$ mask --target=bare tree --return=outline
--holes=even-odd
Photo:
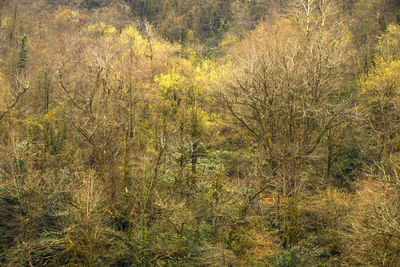
[[[327,135],[349,120],[344,108],[350,95],[343,94],[343,80],[348,73],[348,64],[351,56],[347,47],[346,26],[337,14],[337,9],[329,1],[311,0],[309,1],[296,1],[285,18],[278,19],[272,23],[261,26],[255,32],[236,52],[239,71],[234,70],[223,87],[220,95],[223,103],[236,122],[250,135],[263,152],[265,173],[264,182],[261,188],[255,195],[250,197],[250,201],[268,188],[274,188],[283,198],[294,197],[304,186],[306,181],[315,171],[309,163],[316,159],[327,156],[317,152]]]
[[[398,266],[400,263],[400,207],[399,194],[400,184],[399,161],[397,156],[393,156],[383,161],[373,165],[367,173],[367,179],[362,182],[357,198],[357,206],[350,222],[350,227],[347,231],[343,231],[342,235],[346,238],[348,246],[348,254],[350,258],[362,264],[370,264],[378,266]]]
[[[5,107],[1,110],[0,115],[0,122],[4,117],[4,116],[10,112],[18,103],[23,95],[27,92],[30,86],[30,81],[23,72],[15,75],[15,85],[9,89],[9,94],[8,99],[5,100]]]

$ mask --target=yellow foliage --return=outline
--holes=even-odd
[[[138,55],[143,56],[146,54],[147,46],[148,46],[148,42],[146,42],[138,31],[134,27],[130,26],[124,28],[121,33],[119,37],[119,40],[122,45],[127,47],[130,49],[124,49],[124,53],[126,54],[138,56]]]
[[[155,77],[154,80],[157,83],[163,88],[165,89],[169,89],[177,86],[183,84],[185,80],[184,77],[178,74],[174,73],[170,73],[166,74],[162,74]]]
[[[222,40],[221,45],[223,48],[226,47],[230,46],[236,43],[237,43],[238,39],[237,35],[229,34]]]
[[[395,97],[399,97],[400,91],[400,61],[396,60],[389,62],[386,61],[382,58],[378,58],[376,61],[376,65],[372,72],[361,81],[361,98],[366,106],[370,106],[377,101],[381,101],[385,99],[392,101]]]
[[[391,103],[395,103],[399,99],[400,93],[400,50],[399,46],[400,42],[400,27],[396,25],[389,25],[385,34],[380,37],[376,48],[378,52],[378,56],[375,60],[375,65],[371,72],[367,75],[365,75],[361,81],[361,90],[360,99],[363,106],[368,109],[375,108],[379,108],[383,112],[384,112],[383,108],[387,107]]]
[[[116,31],[115,27],[111,25],[108,25],[102,22],[101,22],[99,23],[98,23],[91,25],[88,26],[88,31],[96,36],[101,36],[107,41],[108,41],[112,40],[114,35],[115,35]]]
[[[153,51],[148,51],[149,53],[151,52],[155,60],[162,61],[160,62],[165,62],[165,60],[169,60],[172,56],[178,52],[180,48],[180,46],[176,44],[171,44],[171,43],[160,40],[152,40],[150,45],[151,45],[151,50]]]
[[[139,43],[143,41],[143,39],[139,32],[133,27],[132,26],[128,26],[128,27],[123,29],[121,34],[120,37],[122,41],[123,42],[128,44],[131,43]]]
[[[2,21],[2,26],[5,27],[7,26],[10,20],[10,17],[5,17]]]

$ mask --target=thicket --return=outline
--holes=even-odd
[[[84,0],[0,0],[0,266],[400,266],[400,260],[400,141],[399,137],[400,63],[400,6],[396,0],[289,0],[285,1],[197,0],[142,0],[138,1]]]

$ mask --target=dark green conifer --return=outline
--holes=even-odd
[[[28,56],[28,49],[27,45],[28,41],[28,38],[25,34],[21,39],[21,43],[19,57],[17,65],[18,69],[20,69],[22,70],[26,68],[26,63]]]

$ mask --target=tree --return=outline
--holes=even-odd
[[[331,2],[314,0],[312,1],[296,1],[289,13],[289,19],[276,19],[273,23],[260,26],[251,37],[242,43],[242,47],[236,52],[238,56],[237,64],[240,71],[233,70],[221,93],[221,100],[239,126],[247,131],[263,154],[265,170],[264,184],[260,192],[272,187],[283,198],[295,198],[309,177],[312,158],[318,157],[322,144],[330,131],[334,131],[349,120],[346,109],[347,99],[350,94],[345,88],[343,80],[349,73],[348,65],[351,54],[348,48],[349,38],[346,26],[337,14],[337,9]],[[283,233],[284,244],[291,245],[298,241],[297,233],[291,237]],[[286,226],[291,222],[288,216]]]
[[[400,226],[398,222],[399,214],[399,179],[398,170],[400,147],[398,132],[400,111],[397,104],[399,100],[400,92],[399,78],[400,74],[400,56],[398,45],[400,38],[400,27],[396,25],[389,25],[386,31],[380,38],[375,48],[376,54],[374,60],[375,64],[368,73],[363,76],[360,82],[359,101],[359,112],[361,116],[363,129],[368,139],[366,143],[374,157],[369,167],[365,169],[363,175],[366,179],[360,182],[358,193],[357,206],[351,219],[349,231],[344,231],[343,235],[348,241],[348,255],[356,263],[386,266],[394,266],[399,264],[400,242]]]
[[[386,33],[381,37],[377,47],[377,55],[375,59],[375,65],[371,70],[369,74],[364,76],[361,81],[360,102],[360,110],[365,121],[367,131],[370,135],[375,137],[373,142],[379,154],[385,156],[399,151],[398,132],[399,126],[398,121],[399,111],[396,104],[400,95],[398,77],[400,74],[400,66],[398,46],[400,38],[400,28],[394,25],[390,25]]]
[[[28,46],[27,48],[28,39],[26,35],[24,35],[21,39],[21,41],[19,57],[17,65],[18,68],[22,70],[25,69],[26,65],[26,63],[28,56]]]
[[[398,155],[391,156],[383,161],[375,164],[365,173],[366,179],[360,183],[361,185],[357,195],[356,207],[353,211],[349,226],[341,235],[347,240],[347,254],[352,264],[371,264],[379,266],[395,266],[400,264],[400,237],[399,210],[400,206],[399,199],[400,191],[399,193],[398,159]]]

